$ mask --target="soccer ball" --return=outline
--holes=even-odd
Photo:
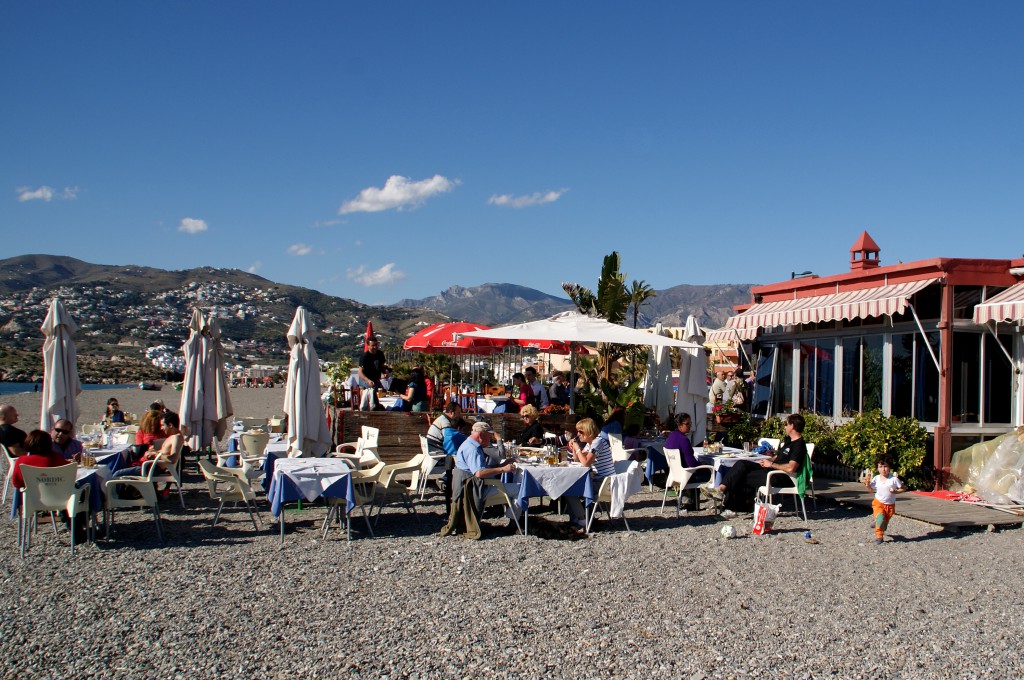
[[[726,525],[721,528],[720,532],[722,537],[726,539],[733,539],[736,535],[736,530],[734,526],[730,525]]]

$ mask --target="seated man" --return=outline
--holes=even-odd
[[[444,407],[442,414],[435,419],[430,426],[426,435],[428,443],[428,449],[433,453],[440,453],[445,452],[444,442],[445,436],[445,429],[452,427],[456,420],[460,419],[461,413],[461,407],[457,401],[450,401]]]
[[[549,389],[549,400],[551,405],[566,406],[569,404],[569,398],[568,387],[563,373],[559,371],[552,372],[552,379],[553,383]]]
[[[472,425],[471,433],[459,448],[455,457],[455,469],[453,473],[453,503],[462,497],[464,481],[469,480],[477,481],[476,496],[478,517],[482,512],[485,497],[497,491],[492,487],[482,485],[484,479],[495,477],[515,471],[515,464],[510,462],[499,466],[491,466],[483,449],[492,442],[493,430],[489,422],[479,421]]]
[[[179,417],[175,412],[165,411],[163,415],[163,431],[164,437],[159,449],[146,452],[136,466],[121,469],[112,476],[116,478],[126,476],[140,476],[142,472],[142,463],[151,460],[159,460],[158,466],[166,470],[176,465],[184,442],[184,438],[179,429]],[[154,474],[160,474],[159,470]],[[166,487],[164,493],[168,492]]]
[[[19,456],[24,455],[26,451],[24,443],[26,438],[26,433],[15,425],[19,418],[17,410],[13,405],[7,404],[0,404],[0,444],[3,444],[10,452],[12,456]]]
[[[759,487],[765,485],[768,473],[774,470],[782,471],[789,475],[797,475],[808,462],[806,443],[801,439],[806,419],[800,414],[792,414],[786,420],[785,429],[788,439],[771,458],[754,462],[741,460],[736,462],[725,474],[720,485],[707,490],[707,494],[718,500],[723,500],[727,509],[722,515],[731,518],[737,512],[747,512],[752,508],[754,495]],[[773,480],[773,486],[792,486],[790,478],[776,476]]]
[[[53,447],[54,451],[60,454],[66,460],[71,460],[80,461],[83,450],[83,446],[81,442],[73,438],[73,426],[71,422],[62,418],[56,422],[52,430]]]

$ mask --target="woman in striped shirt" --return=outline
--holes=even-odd
[[[576,423],[576,438],[569,442],[569,448],[575,461],[591,469],[591,473],[597,483],[603,478],[616,473],[610,445],[607,435],[602,432],[593,419],[585,418]],[[568,512],[572,523],[581,528],[585,527],[585,512],[579,498],[567,498]]]

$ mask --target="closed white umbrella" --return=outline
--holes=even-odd
[[[313,345],[316,332],[308,313],[303,306],[299,306],[287,334],[287,338],[291,351],[287,380],[285,388],[284,411],[288,419],[287,439],[289,447],[289,457],[321,457],[330,449],[332,439],[325,412],[320,396],[320,370],[318,357]]]
[[[644,380],[644,406],[655,411],[661,421],[665,422],[670,414],[673,399],[671,357],[670,348],[664,345],[657,345],[651,347],[648,357],[647,373]],[[654,335],[665,337],[663,325],[659,322],[654,329]]]
[[[82,392],[78,374],[76,348],[72,336],[78,328],[63,304],[58,298],[53,298],[41,329],[44,335],[43,356],[44,378],[43,377],[40,429],[50,431],[57,420],[65,419],[74,424],[79,416],[76,396]]]
[[[196,451],[209,445],[214,437],[222,438],[227,426],[227,421],[233,414],[224,368],[224,358],[219,329],[213,318],[205,319],[199,310],[195,309],[189,322],[190,336],[182,348],[185,360],[185,369],[179,413],[184,431],[190,438],[189,445]]]
[[[690,315],[687,319],[682,339],[700,347],[680,351],[681,359],[680,372],[675,412],[677,416],[685,412],[692,416],[692,441],[696,444],[703,441],[707,433],[707,420],[706,409],[708,388],[706,381],[707,369],[706,354],[702,346],[705,338],[694,316]]]

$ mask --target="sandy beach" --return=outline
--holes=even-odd
[[[66,530],[57,537],[43,524],[26,560],[17,556],[15,523],[0,521],[0,539],[7,553],[0,567],[0,649],[12,674],[31,677],[449,677],[866,677],[1020,677],[1024,670],[1024,597],[1017,586],[1022,530],[947,534],[933,526],[896,516],[884,545],[873,545],[869,518],[862,511],[820,501],[807,526],[791,512],[782,516],[771,536],[751,536],[749,516],[727,521],[704,510],[676,519],[674,510],[661,511],[662,493],[641,492],[626,506],[632,534],[617,520],[603,519],[596,534],[574,542],[510,535],[496,519],[491,535],[478,543],[437,535],[445,519],[440,494],[430,491],[413,517],[397,506],[386,507],[371,539],[360,516],[354,517],[352,543],[336,525],[324,541],[318,531],[327,510],[319,503],[286,512],[287,532],[282,546],[263,495],[259,503],[266,529],[254,530],[245,511],[228,509],[216,527],[210,527],[215,507],[192,463],[186,466],[184,512],[175,495],[160,502],[167,542],[161,546],[145,513],[119,512],[110,540],[82,546],[70,560]],[[240,415],[279,413],[282,389],[234,390]],[[175,392],[101,391],[87,395],[86,413],[97,412],[110,393],[130,410]],[[727,523],[738,528],[739,538],[724,540],[719,530]],[[15,402],[28,413],[37,410],[38,397]],[[804,541],[807,528],[819,544]]]
[[[98,422],[104,413],[107,400],[116,396],[123,411],[135,413],[141,415],[154,400],[161,399],[170,410],[179,412],[181,393],[168,387],[158,391],[146,391],[134,388],[89,389],[82,392],[78,398],[80,413],[78,425]],[[229,388],[236,417],[268,417],[283,414],[284,389],[281,385],[274,388]],[[38,426],[41,403],[41,393],[26,393],[0,396],[0,403],[9,403],[17,407],[20,417],[18,426],[27,431]]]

